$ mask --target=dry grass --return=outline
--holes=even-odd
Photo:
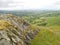
[[[5,20],[0,20],[0,29],[4,29],[10,26],[11,25],[9,21]]]

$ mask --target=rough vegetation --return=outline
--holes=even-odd
[[[9,14],[7,15],[0,15],[0,45],[29,45],[31,40],[35,37],[35,34],[36,36],[39,31],[39,28],[34,26],[26,21],[26,20],[20,17]],[[33,28],[32,29],[32,27],[33,27]]]
[[[40,31],[38,35],[31,41],[31,45],[60,45],[60,26],[53,26],[49,27],[40,27]]]

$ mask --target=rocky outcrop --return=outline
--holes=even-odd
[[[0,15],[0,45],[29,45],[30,41],[35,37],[35,34],[36,36],[39,31],[39,28],[34,26],[30,24],[24,19],[20,17],[12,15]]]

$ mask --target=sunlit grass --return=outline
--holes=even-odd
[[[60,26],[54,26],[56,27],[52,26],[50,27],[40,27],[40,31],[38,35],[31,41],[31,45],[60,45],[60,27],[59,29]],[[58,33],[58,34],[57,35],[57,33]]]

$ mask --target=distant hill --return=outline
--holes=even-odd
[[[19,16],[32,16],[30,15],[35,16],[33,15],[37,16],[37,15],[46,17],[51,16],[59,16],[60,15],[60,11],[56,10],[58,11],[46,10],[15,10],[11,11],[7,10],[0,10],[0,14],[11,14]]]

